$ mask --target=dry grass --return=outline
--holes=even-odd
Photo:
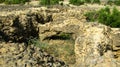
[[[48,53],[57,58],[67,63],[68,64],[74,64],[75,63],[75,59],[74,46],[74,40],[52,40],[41,42],[40,41],[36,39],[33,39],[29,41],[29,44],[34,44],[34,45],[39,47]]]
[[[75,59],[74,46],[74,41],[72,40],[67,40],[61,41],[63,40],[59,41],[61,40],[57,41],[59,40],[53,40],[55,41],[51,40],[53,41],[49,41],[55,44],[50,44],[48,50],[47,48],[47,52],[60,59],[64,61],[68,64],[74,64],[75,63]]]

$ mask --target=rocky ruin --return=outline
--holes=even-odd
[[[86,17],[83,14],[87,11],[94,10],[99,8],[94,7],[82,6],[82,7],[54,6],[54,8],[52,7],[30,7],[19,9],[13,9],[13,11],[5,10],[5,7],[0,13],[0,66],[4,67],[8,67],[8,64],[10,67],[14,66],[15,67],[69,67],[67,66],[74,67],[104,67],[102,66],[111,67],[119,67],[120,65],[120,47],[120,29],[118,28],[111,28],[107,26],[100,24],[96,22],[92,22],[90,23],[86,21]],[[47,43],[51,43],[54,44],[53,40],[57,41],[57,40],[61,42],[62,41],[68,40],[70,39],[74,41],[74,48],[76,61],[74,64],[70,65],[65,64],[65,62],[58,60],[53,57],[45,52],[40,49],[42,48],[36,48],[38,47],[28,45],[28,40],[31,38],[38,38],[40,42],[41,41],[50,41]],[[67,35],[71,36],[69,37],[65,37],[60,35],[62,34]],[[70,60],[68,61],[72,61],[74,60]],[[12,8],[12,7],[13,6],[9,7]]]

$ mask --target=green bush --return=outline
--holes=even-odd
[[[40,4],[43,5],[54,5],[59,4],[59,0],[40,0]]]
[[[70,0],[70,4],[77,5],[77,6],[81,5],[85,3],[92,3],[90,4],[96,3],[100,4],[100,0]],[[107,3],[108,4],[113,5],[111,4],[119,5],[120,7],[120,0],[108,0]]]
[[[112,2],[115,3],[113,4],[120,6],[120,0],[116,0]]]
[[[23,5],[26,1],[27,2],[31,0],[5,0],[5,2],[4,0],[5,4],[19,4],[23,3]]]
[[[19,4],[20,2],[20,0],[5,0],[5,3],[8,4]]]
[[[113,0],[110,0],[106,3],[110,5],[114,4],[114,1]]]
[[[109,25],[108,23],[110,20],[110,15],[111,17],[110,10],[107,6],[106,8],[102,9],[99,11],[98,10],[99,14],[98,19],[99,22],[104,24]]]
[[[92,21],[96,21],[98,17],[98,12],[96,11],[90,11],[92,12],[88,12],[84,15],[86,16],[86,20],[89,22]]]
[[[2,3],[6,0],[0,0],[0,3]]]
[[[108,0],[107,4],[111,5],[114,4],[120,6],[120,0]]]
[[[93,1],[91,0],[85,0],[86,3],[91,3]]]
[[[120,18],[119,20],[120,16],[120,11],[119,11],[114,7],[112,10],[112,12],[109,7],[107,7],[98,11],[89,12],[85,14],[87,20],[90,21],[98,21],[98,22],[106,25],[111,27],[120,28]],[[96,17],[93,16],[97,15],[96,16]]]
[[[70,0],[70,4],[77,5],[77,6],[81,5],[85,3],[85,0]]]
[[[120,11],[118,11],[115,7],[112,11],[112,12],[110,20],[110,26],[113,27],[120,27]]]
[[[100,3],[100,0],[85,0],[86,3],[93,3],[91,4],[96,3]]]
[[[70,4],[77,5],[77,6],[81,5],[85,3],[100,3],[100,0],[70,0]]]
[[[93,0],[93,3],[100,3],[100,0]]]

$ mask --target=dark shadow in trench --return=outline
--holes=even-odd
[[[0,31],[0,33],[1,39],[2,39],[7,42],[10,41],[17,43],[23,43],[21,42],[27,43],[28,41],[28,39],[33,38],[38,38],[38,31],[37,31],[35,26],[33,25],[32,18],[30,17],[27,18],[27,25],[25,26],[23,26],[23,23],[22,25],[19,19],[19,17],[16,17],[14,21],[13,19],[13,25],[11,26],[15,28],[15,31],[11,33],[13,34],[11,35],[10,36],[4,33],[4,31]],[[24,27],[25,27],[25,28],[24,29]]]

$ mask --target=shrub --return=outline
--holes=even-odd
[[[40,4],[43,5],[52,5],[59,4],[59,0],[40,0]]]
[[[86,3],[91,3],[93,1],[91,0],[85,0]]]
[[[70,4],[77,5],[78,6],[84,4],[85,0],[70,0]]]
[[[100,0],[85,0],[86,3],[100,3]]]
[[[100,3],[100,0],[93,0],[93,3]]]
[[[120,0],[109,0],[105,2],[107,3],[106,4],[112,5],[113,4],[120,6]]]
[[[98,19],[100,23],[102,23],[111,27],[120,27],[120,18],[119,20],[120,16],[120,11],[119,11],[114,7],[112,10],[112,12],[110,12],[110,8],[101,9],[99,13],[101,13],[99,15],[99,19]]]
[[[110,5],[114,4],[114,1],[113,0],[110,0],[106,3]]]
[[[100,4],[101,2],[101,0],[70,0],[70,4],[77,5],[77,6],[81,5],[85,3],[92,3],[90,4],[96,3]],[[113,5],[111,4],[120,5],[120,0],[105,0],[105,3],[108,4]]]
[[[118,9],[114,7],[111,12],[109,7],[107,7],[98,11],[89,12],[84,15],[88,18],[85,18],[89,21],[98,21],[98,22],[106,25],[112,27],[118,28],[119,27],[120,29],[120,18],[119,20],[120,16],[120,11],[116,10]],[[93,16],[98,15],[95,17]]]
[[[5,0],[5,4],[18,4],[28,2],[30,0]]]
[[[90,11],[92,12],[88,12],[84,15],[86,16],[86,20],[89,22],[92,21],[96,21],[98,17],[98,12],[96,11]]]
[[[120,11],[119,11],[115,8],[113,8],[111,16],[110,24],[111,22],[110,26],[113,27],[120,27]]]
[[[77,6],[81,5],[85,3],[100,3],[100,0],[70,0],[70,4],[77,5]]]
[[[110,20],[110,9],[107,7],[103,9],[102,8],[99,12],[98,10],[99,14],[98,19],[99,22],[104,24],[109,25],[108,23]]]
[[[120,0],[115,0],[114,3],[115,5],[119,5],[120,7]]]
[[[0,0],[0,3],[2,3],[6,0]]]

